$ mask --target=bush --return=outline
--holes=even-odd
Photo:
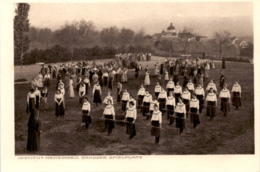
[[[134,61],[131,61],[129,67],[130,69],[134,69],[137,65],[138,64]]]

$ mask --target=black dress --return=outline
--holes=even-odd
[[[240,92],[233,92],[232,105],[236,107],[237,110],[241,105],[241,101]]]
[[[27,146],[27,150],[32,151],[36,151],[40,150],[40,138],[41,122],[39,120],[35,120],[34,118],[35,114],[33,113],[32,113],[29,118],[28,127],[28,133]]]
[[[82,122],[85,122],[85,127],[88,128],[89,124],[92,122],[91,117],[89,114],[89,111],[87,110],[82,110]]]
[[[126,134],[130,135],[130,137],[134,137],[136,134],[135,124],[133,123],[134,119],[134,118],[127,117],[126,120],[128,122],[126,126]]]
[[[101,97],[100,90],[97,90],[97,88],[94,92],[94,98],[93,102],[96,103],[102,103]]]
[[[56,101],[56,105],[55,114],[57,117],[62,116],[66,115],[65,114],[64,106],[63,105],[63,101],[59,106],[57,102]],[[56,100],[59,102],[62,100],[60,98]]]

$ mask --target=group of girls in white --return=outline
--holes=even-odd
[[[211,121],[216,114],[216,108],[218,105],[218,100],[217,95],[219,96],[221,104],[221,110],[224,116],[226,116],[230,110],[231,96],[226,84],[224,83],[219,93],[218,93],[216,85],[211,79],[205,90],[200,83],[195,84],[192,79],[188,80],[184,88],[180,85],[177,79],[174,83],[174,78],[170,77],[164,89],[160,82],[157,82],[154,88],[154,96],[146,89],[150,84],[149,72],[147,66],[144,83],[137,92],[138,98],[137,102],[131,94],[126,90],[120,82],[117,82],[117,103],[121,103],[121,110],[125,112],[126,134],[128,134],[131,140],[136,134],[135,122],[137,118],[137,110],[140,109],[143,116],[145,116],[147,120],[151,120],[151,135],[155,137],[155,143],[158,144],[160,137],[160,129],[162,126],[162,117],[166,112],[167,116],[168,124],[171,125],[176,121],[176,127],[179,128],[180,133],[184,132],[185,124],[185,120],[190,114],[190,121],[195,129],[200,122],[199,114],[201,114],[204,107],[204,99],[206,102],[206,114]],[[104,119],[106,128],[109,136],[115,127],[116,117],[113,98],[110,91],[103,101],[101,100],[102,90],[100,83],[98,79],[94,79],[93,92],[93,103],[97,105],[105,105],[102,118]],[[88,99],[88,91],[90,87],[90,81],[87,75],[82,81],[81,77],[77,84],[77,90],[79,98],[79,103],[82,104],[82,121],[85,125],[86,129],[88,129],[91,122],[91,104]],[[37,86],[35,89],[31,89],[27,96],[27,113],[31,112],[35,109],[39,109],[41,100],[45,103],[44,108],[45,110],[47,107],[47,102],[48,88],[46,87],[40,92]],[[60,78],[57,86],[57,90],[54,98],[56,106],[55,109],[55,114],[57,119],[65,117],[65,91],[64,84]],[[233,94],[232,99],[232,103],[237,110],[241,105],[241,87],[236,80],[231,91]],[[70,77],[68,92],[68,97],[72,98],[75,97],[72,77]],[[104,78],[109,77],[104,75]]]

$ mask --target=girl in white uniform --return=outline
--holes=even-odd
[[[161,87],[161,91],[158,97],[158,101],[160,105],[159,108],[160,111],[163,112],[165,111],[165,105],[167,97],[167,92],[162,88],[164,87]]]
[[[82,122],[86,123],[85,124],[86,129],[88,129],[90,123],[92,122],[90,113],[91,111],[91,106],[89,102],[87,97],[85,97],[84,102],[82,108]]]
[[[122,111],[126,111],[126,107],[127,103],[130,98],[130,96],[128,92],[127,93],[127,89],[125,89],[123,94],[122,95],[122,100],[121,98],[122,104]]]
[[[159,94],[161,90],[161,86],[159,82],[157,82],[154,90],[156,99],[158,99]]]
[[[142,84],[137,94],[138,96],[138,109],[140,109],[142,105],[143,100],[145,93],[145,89],[143,85]]]
[[[167,84],[166,86],[167,92],[167,96],[169,96],[169,92],[172,91],[174,91],[175,84],[174,83],[171,77],[170,80]]]
[[[152,100],[152,95],[148,92],[150,91],[146,90],[146,93],[143,100],[143,107],[142,105],[143,108],[142,113],[143,111],[143,116],[145,116],[147,112],[148,114],[149,112],[149,110],[150,104]]]
[[[221,100],[221,111],[222,111],[224,116],[227,116],[227,114],[230,110],[230,104],[229,106],[230,102],[230,98],[231,98],[229,90],[227,89],[227,85],[225,84],[224,83],[223,88],[220,92],[219,97]]]
[[[154,107],[156,104],[159,108],[159,103],[155,97],[154,97],[152,101],[151,100],[149,109],[150,115],[147,115],[147,119],[151,119],[151,117],[153,113],[154,109]]]
[[[200,121],[198,113],[199,111],[199,101],[196,96],[197,95],[193,94],[191,99],[190,102],[190,122],[193,123],[193,127],[196,128],[199,123],[200,125]]]
[[[105,118],[105,129],[108,129],[108,134],[109,136],[112,132],[112,129],[115,128],[115,121],[114,123],[115,117],[115,113],[113,105],[111,103],[113,102],[110,100],[108,100],[108,103],[105,108],[103,114],[103,118]]]
[[[174,111],[176,104],[175,97],[174,99],[173,92],[170,92],[169,96],[168,96],[166,101],[167,113],[167,119],[170,119],[170,121],[169,125],[173,124],[174,120],[173,115],[174,115]]]
[[[194,93],[199,101],[200,102],[200,106],[199,113],[201,113],[204,106],[204,100],[205,94],[204,90],[199,83],[198,86],[195,90]]]
[[[127,121],[126,130],[126,134],[130,135],[129,138],[130,139],[132,139],[136,134],[135,123],[137,116],[137,111],[135,107],[134,106],[134,102],[132,101],[129,102],[129,107],[126,112],[125,121]]]
[[[183,100],[184,105],[185,103],[187,118],[188,116],[190,107],[189,109],[189,107],[191,96],[191,94],[185,86],[183,93],[182,91],[182,95],[181,96]]]
[[[206,88],[206,90],[209,94],[210,90],[210,88],[213,88],[213,90],[217,95],[217,88],[215,84],[212,79],[211,79]]]
[[[206,99],[207,105],[207,113],[206,113],[208,117],[209,115],[210,119],[211,121],[215,115],[216,111],[217,101],[217,97],[215,92],[214,94],[214,88],[210,88],[210,90],[208,91],[210,91],[207,95]]]
[[[235,109],[238,110],[241,105],[241,86],[239,85],[237,80],[236,80],[234,85],[233,86],[231,91],[233,95],[232,102],[233,106],[235,106]]]
[[[151,135],[154,136],[155,136],[155,143],[158,144],[159,144],[160,134],[160,130],[162,123],[162,114],[159,110],[157,105],[155,103],[154,108],[154,109],[151,120]]]
[[[186,108],[184,103],[183,103],[181,98],[179,98],[179,100],[177,104],[175,109],[176,119],[176,128],[179,128],[180,129],[180,133],[182,133],[185,127],[185,121],[184,121],[186,118]]]

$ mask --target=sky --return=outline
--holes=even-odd
[[[30,3],[29,19],[32,26],[39,27],[47,27],[53,30],[59,29],[66,21],[80,20],[83,19],[89,21],[89,20],[93,21],[97,30],[101,30],[106,27],[115,26],[120,28],[125,27],[133,29],[135,31],[142,29],[149,34],[160,32],[168,27],[171,22],[179,31],[185,27],[195,27],[195,30],[203,32],[208,31],[210,25],[212,25],[212,21],[217,21],[214,23],[221,23],[217,25],[224,23],[219,19],[228,18],[237,19],[237,21],[233,23],[234,28],[241,28],[240,17],[244,17],[245,25],[253,25],[246,20],[250,19],[253,23],[253,4],[250,2],[184,2],[186,3],[178,2],[133,2],[121,2],[97,3],[91,2],[93,3]],[[251,27],[242,28],[243,33],[247,30],[251,30]],[[198,28],[194,22],[195,22],[199,25],[204,26]]]

